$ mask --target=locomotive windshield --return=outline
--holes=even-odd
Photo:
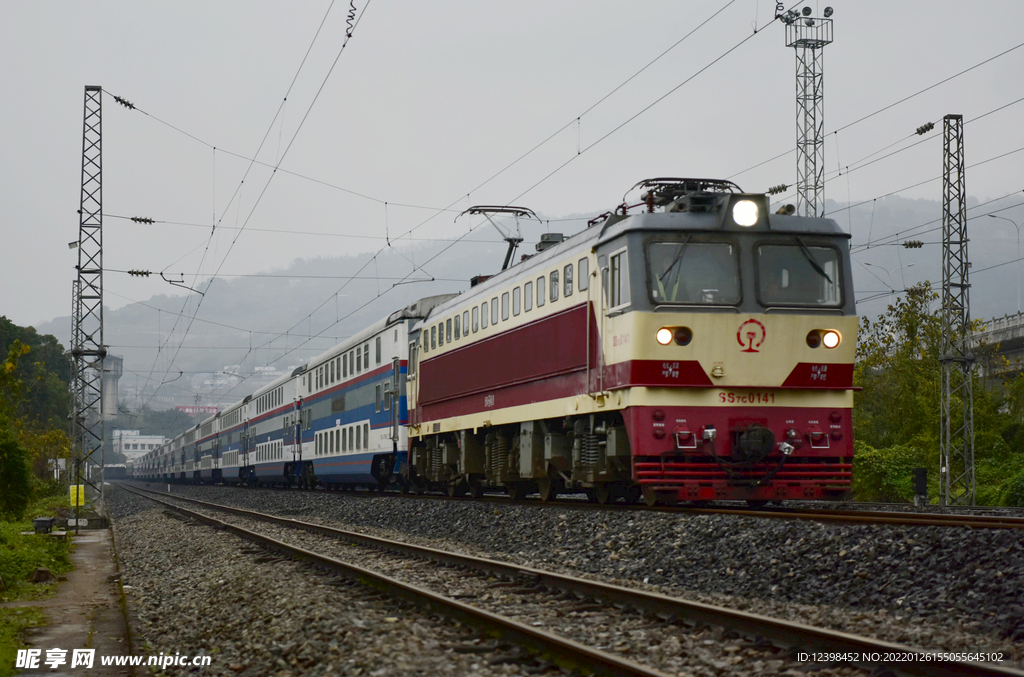
[[[775,245],[765,245],[757,247],[758,295],[762,304],[768,306],[786,305],[811,306],[841,306],[839,252],[831,247],[808,246],[798,239],[795,244]]]
[[[684,240],[672,242],[651,242],[647,248],[648,287],[652,300],[658,304],[684,304],[735,305],[741,300],[737,247],[730,243],[708,242],[692,242]]]

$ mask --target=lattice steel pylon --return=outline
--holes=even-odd
[[[809,8],[805,8],[803,16],[793,11],[779,17],[786,23],[786,46],[795,48],[796,61],[797,139],[797,213],[806,216],[822,216],[824,209],[823,59],[823,48],[832,42],[832,19],[809,17]],[[831,14],[831,10],[826,8],[826,15]]]
[[[91,498],[102,503],[103,486],[93,469],[104,467],[103,446],[104,431],[103,416],[103,363],[106,353],[103,335],[102,214],[102,87],[85,86],[82,169],[77,276],[73,287],[72,370],[72,437],[75,484],[91,487]],[[78,507],[76,503],[76,520],[78,516]]]
[[[969,267],[962,115],[946,115],[943,120],[944,155],[942,232],[943,244],[942,315],[943,343],[941,356],[942,370],[940,465],[941,505],[975,505],[973,397],[973,356],[970,343]]]

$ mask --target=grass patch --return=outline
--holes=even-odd
[[[0,608],[0,677],[8,677],[13,676],[17,650],[25,646],[21,640],[22,633],[28,628],[46,624],[46,620],[42,610],[32,607],[23,607],[19,608]]]
[[[0,576],[6,589],[0,593],[0,602],[44,598],[55,590],[55,584],[36,585],[28,582],[27,578],[36,567],[47,567],[55,576],[65,573],[71,569],[69,541],[56,539],[47,535],[22,535],[21,531],[33,531],[31,517],[63,515],[68,501],[64,496],[52,496],[37,500],[30,507],[26,519],[16,522],[0,522]]]

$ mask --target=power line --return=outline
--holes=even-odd
[[[1019,44],[946,78],[924,88],[912,94],[842,126],[828,134],[836,134],[855,125],[914,98],[926,92],[961,76],[991,62],[1024,46],[1024,42]],[[726,177],[732,179],[754,169],[784,157],[796,151],[792,149]]]

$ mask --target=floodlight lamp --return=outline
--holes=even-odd
[[[802,10],[802,14],[805,16],[810,16],[812,12],[812,10],[809,6],[805,6]]]
[[[809,27],[813,27],[816,21],[812,18],[808,18],[806,19],[805,20],[805,24]]]
[[[824,15],[826,18],[831,17],[834,12],[833,8],[829,6],[830,7],[826,7],[824,11]]]
[[[76,249],[79,245],[80,244],[76,241],[68,243],[69,250],[70,249]]]

